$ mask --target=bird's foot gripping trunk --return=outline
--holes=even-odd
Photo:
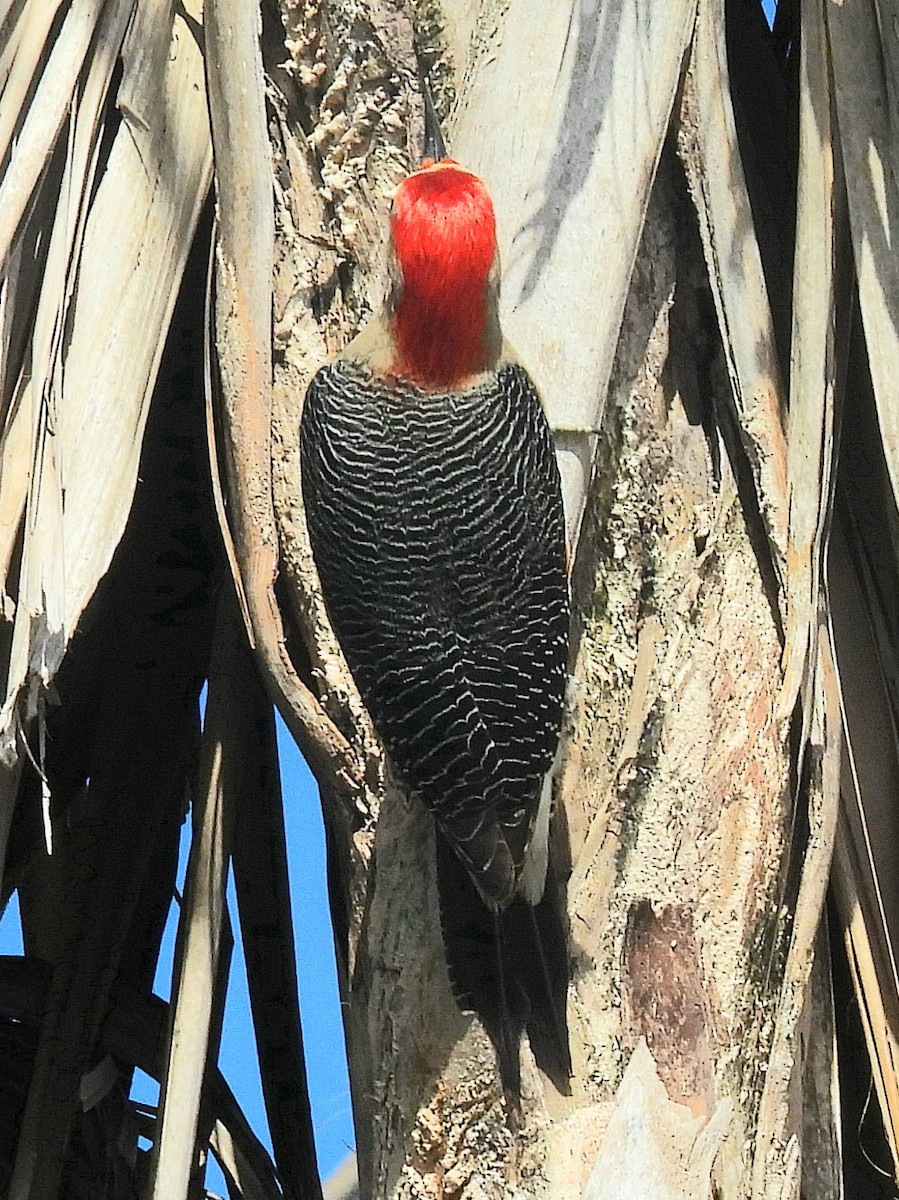
[[[520,1039],[526,1029],[535,1061],[560,1092],[569,1094],[571,1067],[566,1011],[568,976],[567,944],[560,897],[550,873],[543,899],[535,908],[523,900],[515,900],[503,911],[489,912],[458,857],[437,834],[437,869],[442,927],[450,978],[460,1007],[476,1013],[495,1047],[503,1089],[511,1106],[517,1110],[520,1096]]]

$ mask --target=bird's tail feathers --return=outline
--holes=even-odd
[[[551,879],[539,904],[534,906],[519,898],[505,908],[488,910],[465,868],[442,837],[437,837],[437,858],[441,916],[450,977],[461,1007],[475,1010],[495,1048],[505,1094],[515,1108],[520,1094],[520,1040],[525,1029],[538,1066],[562,1093],[568,1093],[571,1068],[566,1011],[568,972],[566,937],[559,895]]]
[[[498,1016],[496,1033],[492,1031],[487,1021],[482,1017],[488,1033],[493,1041],[497,1054],[500,1076],[506,1096],[511,1102],[513,1111],[517,1111],[520,1094],[520,1060],[519,1056],[521,1029],[512,1018],[513,1009],[506,974],[503,947],[503,913],[498,909],[493,909],[492,914],[497,988]],[[477,1004],[472,996],[472,1003],[477,1012]]]
[[[537,1063],[553,1081],[560,1092],[569,1094],[572,1071],[567,1021],[568,956],[560,908],[556,904],[555,888],[551,887],[537,906],[522,902],[519,906],[531,929],[521,940],[534,948],[536,962],[529,969],[525,963],[524,968],[537,976],[532,985],[531,994],[540,997],[540,1004],[530,1003],[531,1018],[527,1024],[528,1037]]]

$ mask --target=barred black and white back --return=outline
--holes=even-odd
[[[433,394],[400,383],[387,387],[355,363],[340,360],[321,369],[309,387],[303,419],[301,453],[304,499],[312,546],[331,620],[362,696],[401,776],[431,806],[442,834],[465,865],[487,905],[504,908],[517,893],[536,904],[544,887],[548,791],[545,781],[557,750],[564,701],[569,631],[564,522],[559,479],[550,433],[537,395],[524,369],[507,363],[469,389]]]

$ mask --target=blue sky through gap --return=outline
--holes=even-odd
[[[319,1166],[323,1180],[327,1178],[355,1146],[335,959],[327,893],[323,826],[316,784],[279,716],[277,726],[294,924],[307,1069]],[[222,1034],[219,1064],[253,1129],[271,1152],[260,1080],[246,981],[246,970],[237,917],[233,878],[229,878],[228,900],[235,941]],[[169,998],[177,914],[174,903],[166,929],[155,986],[156,993]],[[132,1097],[155,1105],[159,1093],[155,1082],[144,1075],[135,1081]],[[220,1171],[212,1159],[207,1170],[207,1188],[224,1196],[228,1194]],[[182,889],[190,840],[187,822],[182,832],[178,890]]]
[[[277,721],[294,924],[308,1077],[320,1173],[325,1180],[355,1146],[337,978],[326,885],[324,834],[317,788],[297,748],[279,717]],[[271,1152],[263,1101],[246,982],[246,971],[237,918],[233,880],[229,880],[228,901],[235,938],[219,1063],[252,1128]],[[178,907],[173,900],[163,939],[154,990],[166,1000],[170,995]],[[0,955],[23,954],[18,898],[14,893],[0,921]],[[156,1107],[159,1089],[155,1081],[138,1070],[131,1094],[136,1101]],[[177,885],[182,892],[189,846],[189,820],[183,825]],[[207,1171],[207,1189],[226,1197],[225,1181],[213,1159]]]

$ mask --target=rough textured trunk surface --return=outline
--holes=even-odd
[[[736,152],[719,4],[678,5],[646,20],[628,3],[537,14],[525,5],[360,3],[281,6],[290,61],[285,62],[277,14],[267,13],[265,45],[276,203],[273,481],[286,601],[305,636],[293,657],[315,681],[325,712],[361,755],[363,784],[350,795],[322,778],[331,849],[332,893],[357,1125],[361,1196],[376,1198],[690,1199],[797,1196],[801,1179],[827,1178],[835,1136],[828,976],[808,988],[824,887],[809,884],[795,851],[821,822],[824,750],[798,784],[782,690],[785,457],[776,346],[744,177],[715,174],[721,144]],[[456,154],[486,177],[495,196],[509,277],[507,325],[525,363],[532,367],[556,426],[576,547],[573,574],[576,621],[569,703],[552,836],[553,868],[566,893],[569,931],[572,1094],[563,1096],[540,1074],[524,1044],[522,1120],[510,1120],[491,1045],[479,1023],[455,1004],[441,945],[431,816],[392,780],[324,617],[300,508],[296,434],[306,381],[380,300],[379,256],[390,189],[417,158],[420,132],[416,48],[426,66]],[[657,54],[661,78],[623,85],[629,67]],[[534,120],[517,135],[496,115],[504,103]],[[734,304],[745,306],[747,326],[733,341],[726,335]],[[798,894],[808,895],[810,921],[790,925]],[[823,709],[816,708],[815,745],[830,745]],[[811,1025],[824,1033],[807,1059],[804,1040]]]

